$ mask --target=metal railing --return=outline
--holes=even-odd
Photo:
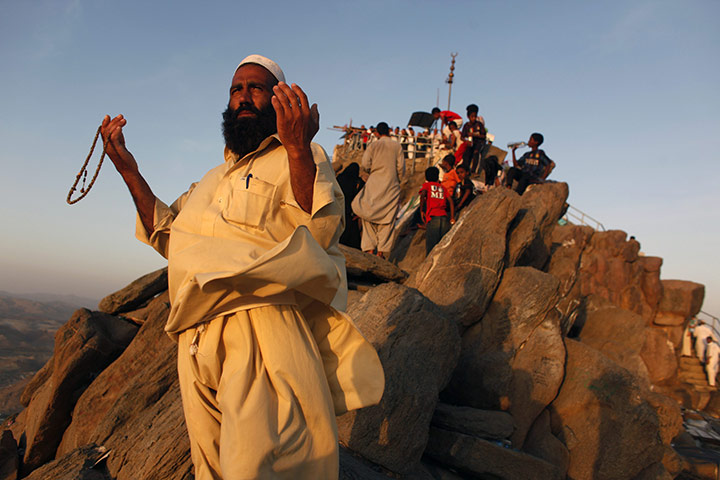
[[[695,318],[710,326],[714,333],[715,338],[720,340],[720,318],[719,318],[701,310],[696,316]]]
[[[434,157],[439,145],[435,138],[423,135],[414,136],[410,135],[398,135],[391,133],[391,138],[396,139],[400,142],[406,162],[406,171],[413,175],[416,170],[416,163],[424,164],[424,168],[428,167]],[[353,151],[364,150],[373,140],[364,131],[354,129],[346,132],[344,144],[346,151]]]
[[[567,221],[573,220],[583,225],[589,226],[598,231],[606,231],[606,229],[602,223],[587,214],[569,204],[567,210],[563,218]]]

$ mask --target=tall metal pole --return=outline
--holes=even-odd
[[[447,79],[446,80],[446,84],[447,82],[449,86],[448,95],[448,108],[446,109],[450,110],[451,100],[451,93],[452,85],[454,77],[455,62],[455,58],[458,54],[457,52],[455,53],[451,53],[452,60],[451,63],[450,72]]]

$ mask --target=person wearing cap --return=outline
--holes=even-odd
[[[319,127],[319,113],[299,86],[286,84],[284,73],[275,62],[255,54],[243,59],[233,75],[227,109],[223,114],[224,160],[169,206],[157,199],[140,173],[133,155],[126,149],[123,127],[128,123],[122,115],[104,118],[101,130],[107,153],[129,188],[138,212],[136,236],[168,259],[168,278],[171,309],[165,330],[178,344],[178,376],[197,480],[253,478],[309,479],[338,477],[337,414],[379,402],[385,384],[382,368],[376,353],[345,313],[347,291],[344,258],[337,245],[344,226],[343,197],[323,148],[311,142]]]

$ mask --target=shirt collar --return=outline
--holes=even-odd
[[[225,162],[229,163],[229,165],[233,165],[246,158],[250,156],[260,152],[268,148],[273,144],[282,145],[282,143],[277,133],[269,136],[264,140],[260,144],[256,150],[247,154],[241,158],[236,154],[230,150],[225,145],[224,152],[224,156]]]

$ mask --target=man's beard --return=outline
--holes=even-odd
[[[251,104],[241,104],[236,110],[229,107],[222,114],[223,119],[222,128],[226,146],[230,150],[241,157],[257,149],[262,141],[277,131],[276,122],[276,113],[271,103],[264,110],[259,110]],[[238,113],[242,111],[250,111],[255,113],[256,117],[238,117]]]

